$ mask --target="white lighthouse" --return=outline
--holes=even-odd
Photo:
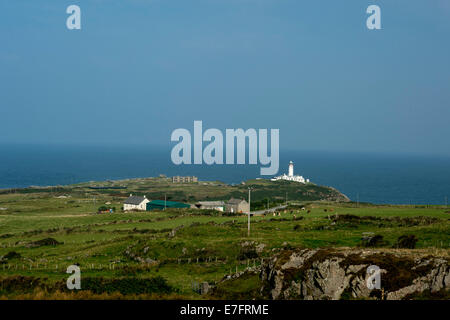
[[[283,175],[272,178],[271,181],[283,180],[292,181],[293,181],[305,184],[310,182],[309,179],[305,179],[303,176],[299,175],[294,175],[294,165],[292,161],[290,161],[289,164],[288,170],[288,174],[283,174]]]
[[[292,161],[291,160],[289,164],[288,175],[289,177],[293,177],[294,175],[294,165]]]

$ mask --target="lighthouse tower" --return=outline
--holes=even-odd
[[[309,179],[305,179],[303,176],[299,175],[294,175],[294,165],[292,161],[290,161],[289,164],[288,174],[283,174],[283,175],[272,178],[271,181],[284,180],[289,181],[293,181],[305,184],[310,182]]]
[[[288,176],[291,177],[295,176],[294,175],[294,165],[292,161],[290,161],[289,166]]]

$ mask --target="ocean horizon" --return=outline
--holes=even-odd
[[[125,146],[121,147],[107,146],[67,146],[7,145],[0,148],[3,150],[0,162],[0,189],[21,188],[32,186],[44,186],[65,185],[83,182],[127,179],[159,176],[161,173],[168,176],[181,175],[193,175],[204,181],[220,181],[230,184],[236,184],[249,179],[262,178],[271,178],[267,176],[260,176],[260,165],[174,165],[170,158],[170,148],[147,146]],[[450,195],[450,156],[433,156],[321,151],[281,151],[279,174],[287,173],[289,160],[295,163],[295,174],[304,176],[319,185],[329,186],[337,189],[354,201],[382,204],[425,204],[444,205]]]

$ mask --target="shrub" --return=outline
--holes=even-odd
[[[370,236],[364,237],[361,241],[360,246],[365,247],[376,247],[383,246],[387,244],[387,242],[383,240],[383,236],[381,235],[372,235],[374,236]]]
[[[167,283],[166,279],[160,276],[143,279],[128,277],[118,279],[92,278],[84,278],[82,282],[82,290],[88,290],[96,294],[119,292],[122,294],[134,294],[157,293],[170,293],[175,291],[175,289]]]
[[[0,256],[0,264],[4,264],[8,262],[7,261],[14,259],[20,259],[21,257],[22,256],[18,253],[14,251],[10,251],[5,255],[4,256]]]
[[[393,246],[396,248],[401,248],[414,249],[418,240],[416,236],[414,235],[402,235],[397,239],[397,243]]]
[[[3,259],[11,260],[12,259],[20,259],[21,257],[22,256],[18,253],[14,251],[12,251],[8,252],[5,256],[4,254]]]
[[[253,246],[245,246],[241,248],[241,249],[237,259],[240,260],[253,259],[258,257],[258,253],[256,252],[256,248]]]
[[[11,292],[17,292],[24,293],[31,292],[37,288],[42,288],[46,290],[48,289],[47,285],[44,283],[43,279],[35,277],[29,276],[14,275],[12,276],[0,278],[0,292],[8,293]]]
[[[90,292],[94,294],[108,294],[119,293],[125,295],[152,294],[166,294],[179,292],[178,290],[167,283],[164,277],[158,276],[150,278],[143,278],[127,277],[115,279],[109,279],[101,277],[83,277],[81,283],[81,291],[86,292]],[[66,281],[59,281],[52,283],[48,283],[47,279],[25,276],[12,276],[0,278],[0,293],[30,293],[41,290],[49,293],[62,292],[68,292],[66,285]]]
[[[26,245],[26,247],[31,248],[45,246],[55,246],[60,244],[62,244],[53,238],[46,238],[44,239],[32,242]]]

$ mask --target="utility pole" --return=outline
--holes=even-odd
[[[248,237],[250,237],[250,221],[251,205],[251,190],[252,188],[250,187],[248,188],[249,192],[249,197],[248,195],[249,204],[248,221]]]
[[[166,193],[165,195],[165,199],[164,206],[164,210],[166,210],[167,198]]]
[[[357,206],[359,209],[359,193],[357,193]]]

